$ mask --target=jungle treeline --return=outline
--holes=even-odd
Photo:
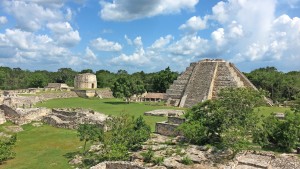
[[[19,89],[43,87],[47,86],[48,83],[65,83],[70,86],[74,86],[74,76],[80,73],[92,73],[96,74],[98,83],[97,82],[98,88],[110,87],[121,77],[126,77],[126,78],[140,81],[147,92],[165,92],[173,81],[178,77],[180,73],[173,71],[168,67],[166,69],[156,72],[150,73],[146,73],[142,71],[130,74],[125,70],[118,70],[117,72],[113,72],[106,70],[99,70],[95,72],[90,69],[85,69],[81,71],[76,71],[69,68],[61,68],[54,72],[43,70],[30,71],[18,68],[0,67],[0,89],[4,90]],[[283,72],[279,71],[274,67],[266,67],[253,70],[249,73],[244,73],[257,88],[265,90],[269,93],[269,97],[274,101],[281,102],[287,100],[293,100],[300,91],[300,71]]]

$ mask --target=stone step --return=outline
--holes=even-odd
[[[188,82],[188,80],[174,80],[173,84],[182,85],[186,85]]]
[[[169,94],[181,95],[183,91],[183,90],[167,89],[166,93]]]
[[[166,97],[168,98],[177,99],[181,99],[182,95],[180,94],[175,94],[169,93],[169,95],[168,93]]]

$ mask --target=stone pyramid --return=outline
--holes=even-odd
[[[191,63],[181,75],[177,78],[166,92],[166,96],[168,100],[167,104],[175,106],[184,107],[191,107],[195,105],[200,102],[211,99],[215,99],[219,90],[223,88],[230,87],[248,87],[257,90],[255,86],[249,81],[245,75],[236,68],[233,64],[221,59],[207,59],[197,62]]]

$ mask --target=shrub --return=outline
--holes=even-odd
[[[152,161],[152,159],[154,155],[154,150],[153,152],[152,148],[150,148],[146,151],[141,153],[142,157],[143,155],[144,161],[144,162],[148,162],[147,163]]]
[[[15,153],[12,150],[12,149],[16,142],[16,135],[11,136],[9,139],[7,139],[1,138],[0,143],[0,164],[4,161],[9,160],[7,159],[11,159],[15,157]]]
[[[254,142],[255,142],[261,145],[262,147],[267,148],[279,149],[280,150],[289,152],[294,148],[300,143],[300,113],[296,112],[287,112],[285,115],[285,119],[282,120],[277,118],[272,115],[266,118],[263,122],[262,127],[258,129],[254,135]]]
[[[181,161],[182,163],[186,165],[190,165],[194,163],[193,162],[190,158],[189,156],[184,156]]]
[[[158,165],[162,165],[164,161],[164,157],[154,157],[152,161],[154,164]]]

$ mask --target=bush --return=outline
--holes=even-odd
[[[285,115],[285,119],[282,120],[277,118],[272,115],[266,118],[263,122],[262,127],[258,129],[254,135],[254,142],[260,144],[263,148],[267,148],[278,149],[282,151],[286,151],[289,152],[297,146],[300,142],[300,113],[296,112],[287,112]]]
[[[181,162],[186,165],[190,165],[194,163],[193,162],[190,158],[191,157],[186,156],[182,158]]]
[[[15,157],[15,153],[12,150],[12,149],[16,142],[16,135],[11,136],[9,139],[7,139],[1,138],[0,143],[0,164],[5,161],[9,159],[11,159]]]
[[[164,157],[154,157],[152,161],[155,165],[162,165],[164,161]]]
[[[152,148],[150,148],[146,151],[141,153],[142,157],[143,155],[144,160],[143,161],[148,163],[151,162],[154,155],[154,150],[153,152]]]

